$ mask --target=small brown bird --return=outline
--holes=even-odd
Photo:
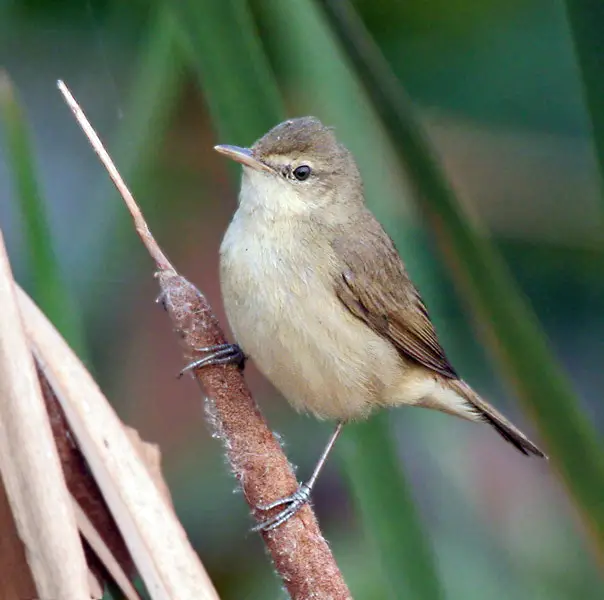
[[[239,205],[224,237],[220,252],[220,280],[228,319],[238,345],[209,348],[210,353],[189,368],[241,360],[241,351],[254,360],[259,369],[298,411],[309,411],[319,418],[336,420],[338,425],[310,479],[291,496],[259,508],[285,507],[281,512],[257,528],[268,530],[279,526],[303,505],[344,423],[365,418],[376,408],[404,405],[422,406],[491,425],[503,438],[525,454],[545,455],[534,443],[460,379],[443,351],[425,306],[391,240],[365,204],[361,178],[352,154],[336,140],[333,130],[312,117],[288,120],[275,127],[249,149],[222,145],[215,150],[244,165]]]

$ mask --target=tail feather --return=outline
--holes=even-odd
[[[493,427],[504,439],[515,447],[521,452],[526,455],[535,455],[541,457],[547,458],[544,452],[531,441],[517,428],[498,411],[486,402],[464,382],[460,380],[447,380],[447,386],[454,390],[457,394],[467,401],[479,418]]]

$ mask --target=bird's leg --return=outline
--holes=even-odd
[[[269,531],[278,527],[296,513],[303,505],[309,501],[312,489],[343,427],[343,423],[338,423],[316,465],[311,477],[304,483],[291,495],[280,499],[265,505],[258,505],[257,508],[262,511],[267,511],[280,506],[285,506],[284,509],[272,517],[260,523],[253,528],[253,531]]]
[[[246,358],[241,348],[236,344],[221,344],[195,349],[199,352],[209,353],[207,355],[190,363],[180,372],[179,377],[189,371],[199,368],[215,365],[237,364],[242,369]]]

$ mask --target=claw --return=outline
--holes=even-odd
[[[256,525],[252,530],[255,531],[270,531],[275,529],[292,517],[305,504],[309,501],[312,489],[326,461],[329,454],[342,430],[343,424],[338,423],[327,444],[310,478],[303,484],[291,495],[265,505],[260,505],[256,508],[261,511],[267,511],[280,506],[287,505],[284,509],[268,519]]]
[[[164,310],[167,311],[166,300],[166,295],[164,291],[162,291],[157,297],[155,301],[156,303],[161,305]]]
[[[219,345],[205,347],[197,349],[198,352],[208,352],[209,354],[188,364],[179,374],[179,378],[187,372],[196,369],[208,366],[219,365],[236,364],[243,368],[245,360],[245,356],[239,346],[235,344],[221,344]]]
[[[293,494],[265,505],[259,505],[257,508],[262,511],[267,511],[280,506],[287,505],[284,509],[272,517],[263,521],[252,528],[252,531],[270,531],[275,529],[285,522],[290,518],[297,513],[300,508],[310,500],[311,488],[306,484],[302,484]]]

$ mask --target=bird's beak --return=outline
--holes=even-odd
[[[253,156],[252,151],[248,148],[229,145],[218,145],[213,148],[219,153],[222,154],[243,165],[259,171],[264,171],[272,173],[274,172],[272,168]]]

